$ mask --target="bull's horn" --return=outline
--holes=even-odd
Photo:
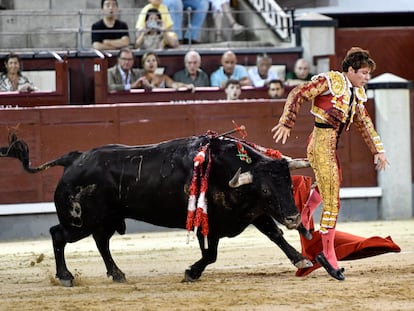
[[[292,159],[288,160],[289,168],[291,170],[299,169],[302,168],[306,168],[310,167],[310,164],[307,158],[298,158],[296,159]]]
[[[236,188],[246,184],[249,184],[253,182],[253,175],[249,172],[251,171],[245,172],[241,174],[241,169],[240,167],[233,177],[229,182],[229,186],[232,188]]]

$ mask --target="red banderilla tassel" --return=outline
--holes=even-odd
[[[193,172],[192,183],[191,181],[190,190],[187,211],[186,230],[187,228],[187,244],[189,243],[190,233],[191,232],[193,228],[193,224],[196,210],[196,202],[197,190],[198,168],[194,166]]]
[[[199,165],[204,163],[205,159],[205,155],[207,147],[208,146],[205,146],[201,148],[201,149],[198,153],[194,158],[194,165],[195,167],[199,166]]]

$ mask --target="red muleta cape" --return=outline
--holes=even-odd
[[[376,236],[366,238],[343,232],[336,230],[335,241],[335,247],[336,255],[338,260],[352,260],[370,257],[390,252],[400,252],[401,250],[399,246],[393,242],[390,236],[383,238]],[[301,234],[300,237],[303,255],[313,262],[314,266],[310,268],[297,269],[296,276],[304,276],[319,268],[320,266],[315,260],[315,256],[322,251],[322,246],[320,232],[316,231],[312,232],[313,238],[312,240],[307,240]],[[309,196],[312,183],[312,178],[308,176],[303,176],[293,175],[292,180],[294,191],[294,197],[297,208],[301,211]],[[312,219],[309,227],[313,231],[314,229],[314,224]]]

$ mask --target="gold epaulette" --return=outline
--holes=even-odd
[[[367,96],[364,88],[360,87],[362,88],[355,88],[355,94],[358,99],[363,102],[366,102],[367,100]]]
[[[324,73],[324,74],[327,79],[328,85],[331,92],[335,97],[339,97],[344,95],[347,88],[347,85],[346,80],[343,74],[337,71],[331,71]]]

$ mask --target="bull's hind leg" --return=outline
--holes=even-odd
[[[60,281],[63,286],[69,287],[73,286],[73,281],[74,277],[68,269],[66,265],[65,256],[65,247],[68,242],[73,242],[79,240],[85,236],[80,236],[76,238],[72,236],[68,239],[68,233],[61,225],[57,225],[50,228],[50,233],[52,237],[54,253],[56,266],[56,276]]]
[[[264,215],[255,220],[254,225],[264,234],[272,241],[279,246],[279,247],[286,255],[294,265],[298,268],[308,268],[313,266],[312,262],[301,254],[292,246],[284,239],[283,232],[280,228],[278,228],[274,220],[268,216]]]
[[[202,258],[191,266],[186,271],[185,269],[184,282],[191,282],[195,281],[200,278],[202,273],[205,269],[207,265],[215,262],[217,258],[217,252],[219,239],[210,235],[208,237],[208,248],[205,248],[204,241],[204,237],[200,234],[197,235],[202,255]]]
[[[110,252],[109,245],[109,241],[115,231],[115,230],[100,232],[96,232],[92,235],[95,241],[98,249],[102,257],[106,267],[107,271],[107,275],[108,277],[112,276],[113,281],[123,283],[121,282],[126,282],[125,274],[118,268],[113,259]]]

